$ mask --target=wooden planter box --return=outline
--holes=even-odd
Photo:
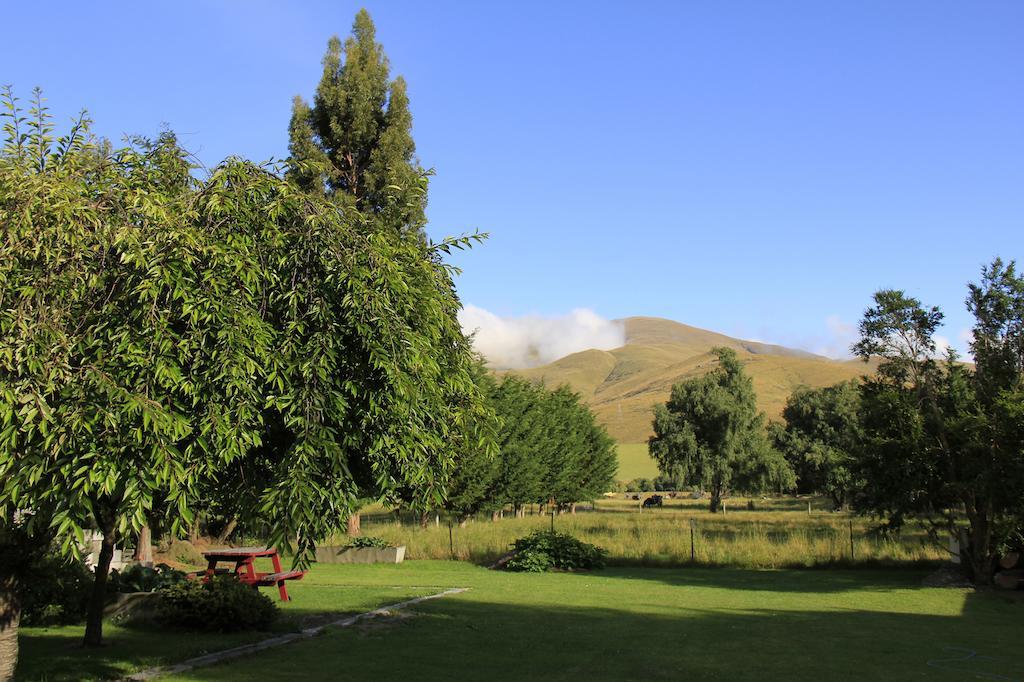
[[[320,563],[342,564],[355,563],[363,564],[370,563],[401,563],[404,559],[406,546],[384,548],[354,548],[318,547],[316,551],[316,561]]]

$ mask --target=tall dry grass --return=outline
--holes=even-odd
[[[754,500],[755,510],[747,509],[747,499],[729,499],[726,514],[709,514],[705,502],[697,500],[667,500],[663,509],[640,509],[640,503],[619,499],[598,501],[591,510],[588,504],[576,514],[564,514],[554,517],[554,528],[605,548],[613,565],[679,566],[688,564],[756,568],[807,567],[841,565],[913,565],[942,560],[949,556],[930,541],[921,527],[906,527],[898,537],[886,537],[873,532],[871,519],[827,511],[823,501],[813,501],[809,514],[806,500]],[[447,519],[443,517],[422,528],[410,518],[399,520],[395,515],[381,511],[364,514],[363,533],[380,536],[393,543],[406,545],[408,559],[459,559],[487,565],[505,554],[514,540],[534,530],[551,528],[552,517],[535,514],[520,518],[505,518],[492,522],[489,517],[470,520],[464,529],[454,524],[450,537]]]

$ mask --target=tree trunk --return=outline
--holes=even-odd
[[[236,518],[231,518],[216,540],[217,545],[224,545],[237,527],[238,522]]]
[[[200,521],[197,513],[190,527],[188,541],[194,546],[198,545],[200,537]]]
[[[152,533],[149,524],[143,526],[139,533],[133,558],[138,563],[149,568],[153,566]]]
[[[83,644],[88,647],[99,647],[102,643],[102,626],[103,614],[106,598],[106,585],[116,543],[116,528],[111,524],[103,530],[103,537],[97,563],[95,567],[95,576],[92,594],[89,601],[86,619],[86,629]]]
[[[420,513],[420,525],[422,529],[426,529],[428,527],[430,514],[426,511]]]
[[[458,523],[458,527],[461,528],[466,528],[468,523],[468,516],[461,516]]]
[[[361,515],[358,513],[352,513],[346,521],[347,533],[350,537],[353,537],[361,535]]]
[[[576,513],[576,503],[570,503],[569,508],[570,514],[575,515]]]
[[[499,519],[499,512],[498,510],[494,510],[491,514],[491,521],[496,523]]]
[[[970,520],[970,542],[968,551],[970,563],[971,578],[976,586],[986,586],[992,584],[995,567],[995,561],[991,551],[991,531],[987,516],[983,514],[975,513]]]
[[[17,599],[15,578],[7,576],[0,585],[0,680],[9,680],[13,679],[18,657],[18,630],[21,609]]]
[[[721,498],[720,493],[714,492],[711,496],[710,500],[709,511],[712,513],[718,513],[720,509],[721,505]]]

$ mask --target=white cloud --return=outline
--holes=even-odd
[[[543,317],[534,315],[518,317],[501,317],[477,306],[467,305],[459,314],[459,321],[466,334],[474,334],[474,346],[487,360],[491,366],[499,368],[523,368],[543,365],[575,352],[590,349],[610,350],[626,344],[623,323],[605,319],[588,309],[576,309],[561,317]]]
[[[971,345],[974,340],[973,330],[969,328],[963,328],[958,335],[958,339],[960,342],[960,348],[965,359],[973,360],[973,355],[971,351]]]
[[[850,359],[852,355],[849,347],[859,339],[856,325],[845,322],[838,315],[832,314],[825,319],[825,325],[828,333],[823,337],[816,339],[812,347],[814,353],[837,359]]]
[[[932,337],[935,344],[934,358],[943,359],[947,356],[947,353],[951,346],[949,339],[941,335],[935,335]]]

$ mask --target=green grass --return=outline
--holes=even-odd
[[[161,665],[255,641],[284,632],[290,632],[325,619],[328,614],[356,613],[438,591],[429,586],[349,584],[330,571],[319,568],[300,581],[289,583],[290,602],[277,601],[276,589],[262,590],[282,608],[282,616],[271,633],[261,632],[223,634],[190,632],[151,625],[143,627],[120,627],[109,622],[104,625],[105,646],[99,649],[85,649],[81,647],[84,626],[41,628],[21,628],[19,633],[20,655],[17,680],[69,680],[113,679],[138,670]],[[260,570],[270,570],[269,565]]]
[[[921,527],[908,525],[898,538],[882,538],[871,533],[871,520],[826,510],[825,500],[812,500],[813,515],[808,515],[806,498],[754,499],[755,511],[747,510],[748,498],[728,498],[726,514],[709,514],[706,500],[667,499],[663,508],[640,510],[638,501],[627,500],[620,494],[617,499],[598,499],[595,511],[586,511],[587,504],[575,515],[565,514],[555,518],[555,528],[608,549],[610,564],[628,566],[680,566],[693,565],[752,568],[789,568],[846,565],[890,565],[923,564],[943,560],[946,555],[929,541]],[[407,557],[414,559],[447,559],[451,557],[486,565],[506,553],[511,542],[535,529],[549,527],[550,516],[528,516],[522,519],[506,518],[493,523],[487,516],[469,522],[465,528],[453,527],[451,548],[447,523],[420,528],[417,523],[397,522],[392,514],[380,512],[363,514],[363,532],[407,546]],[[850,524],[853,528],[853,558],[850,557]],[[691,561],[691,522],[693,526],[693,557]]]
[[[452,562],[410,562],[397,566],[329,566],[317,572],[349,585],[470,586],[467,593],[417,605],[411,615],[337,631],[230,663],[194,671],[173,680],[378,680],[391,679],[586,680],[773,679],[832,680],[989,679],[1021,679],[1024,669],[1017,629],[1024,604],[1007,596],[920,586],[921,573],[912,571],[771,571],[696,569],[613,569],[587,574],[508,574]]]
[[[649,456],[647,444],[625,443],[616,444],[618,459],[618,470],[615,478],[620,481],[628,481],[638,478],[644,478],[655,479],[659,474],[658,466],[655,461]]]
[[[416,605],[405,617],[386,618],[349,629],[329,629],[317,637],[166,679],[179,680],[374,680],[391,679],[590,680],[765,679],[850,680],[939,679],[1022,679],[1024,671],[1017,628],[1024,610],[1019,594],[921,587],[922,570],[788,570],[612,568],[592,573],[513,574],[491,571],[464,562],[410,561],[400,565],[320,565],[292,589],[294,601],[284,607],[291,616],[337,610],[361,610],[450,587],[470,587],[470,592]],[[112,678],[156,663],[166,663],[266,635],[209,636],[161,631],[108,628],[108,647],[85,651],[76,645],[81,628],[23,629],[20,680],[82,680]]]

